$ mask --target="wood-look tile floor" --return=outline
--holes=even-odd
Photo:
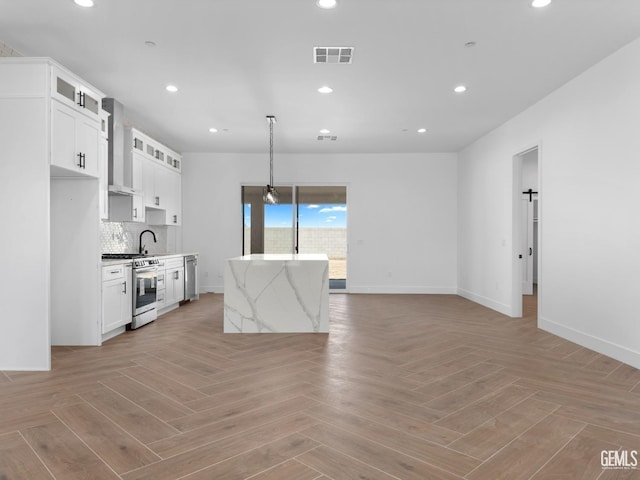
[[[99,348],[54,348],[52,372],[0,372],[0,480],[74,479],[251,479],[255,480],[402,479],[640,479],[640,470],[602,469],[601,450],[640,450],[640,371],[536,329],[534,304],[525,305],[525,319],[511,319],[456,296],[420,295],[331,295],[331,334],[222,334],[223,295],[208,294],[140,329],[121,335]]]

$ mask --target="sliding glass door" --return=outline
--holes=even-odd
[[[330,261],[330,288],[334,290],[346,290],[347,272],[347,198],[345,186],[275,186],[280,194],[278,205],[270,205],[263,202],[263,186],[242,186],[243,219],[243,254],[260,253],[326,253]]]
[[[347,210],[346,187],[342,186],[298,186],[296,190],[296,210],[297,214],[296,243],[298,253],[326,253],[329,258],[329,265],[330,289],[346,289],[347,270]]]
[[[276,188],[280,195],[278,205],[265,204],[263,200],[263,186],[242,186],[243,217],[244,233],[243,240],[243,255],[263,253],[291,253],[294,249],[294,230],[293,187],[277,186]]]

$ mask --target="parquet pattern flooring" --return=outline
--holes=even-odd
[[[511,319],[454,295],[331,295],[330,334],[222,334],[223,295],[206,294],[140,329],[120,335],[99,348],[57,347],[52,350],[52,372],[0,372],[0,480],[77,479],[161,480],[166,479],[338,480],[349,479],[535,480],[548,479],[640,479],[639,469],[604,469],[601,463],[601,451],[640,450],[640,371],[537,329],[535,303],[525,304],[525,318]]]

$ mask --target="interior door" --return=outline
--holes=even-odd
[[[528,195],[523,195],[521,204],[522,210],[522,230],[521,235],[523,258],[523,271],[522,287],[523,295],[533,295],[534,269],[534,201],[536,201],[535,195]]]

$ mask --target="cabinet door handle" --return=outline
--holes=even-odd
[[[134,212],[132,213],[134,213],[133,217],[136,218],[138,218],[137,213],[137,209],[138,211],[137,206],[135,209],[134,207]]]
[[[112,274],[120,273],[120,270],[116,270],[114,271],[110,271],[111,275]]]
[[[174,274],[174,279],[177,279],[175,280],[179,279],[179,273],[177,270]]]
[[[157,196],[155,198],[155,205],[158,206],[160,205],[160,198],[161,197]]]
[[[173,218],[173,223],[177,223],[177,215],[174,215]]]
[[[82,167],[84,169],[86,169],[86,154],[82,153],[81,155]]]
[[[126,294],[127,292],[126,282],[123,282],[122,284],[124,287],[124,289],[122,293]]]
[[[84,108],[85,106],[85,95],[82,91],[78,92],[78,100],[77,105]]]
[[[77,166],[80,168],[83,168],[82,162],[82,158],[83,154],[81,153],[79,153],[77,154],[78,158],[78,162]]]

